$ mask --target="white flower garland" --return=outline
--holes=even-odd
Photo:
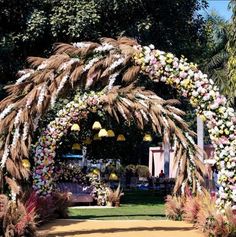
[[[1,112],[0,116],[0,120],[4,119],[12,110],[15,106],[15,104],[11,104],[6,107],[8,108],[6,108]]]
[[[6,145],[4,151],[1,161],[1,168],[2,170],[5,166],[8,156],[10,151],[9,152],[9,147],[7,146]]]

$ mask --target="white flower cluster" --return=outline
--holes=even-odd
[[[22,113],[22,109],[19,109],[19,110],[14,120],[14,126],[17,127],[17,125],[18,125],[20,121],[20,117]]]
[[[15,148],[18,140],[20,136],[20,129],[21,128],[17,127],[14,132],[12,143],[11,147],[12,145],[12,148]]]
[[[38,66],[37,69],[37,70],[41,70],[46,68],[48,64],[47,65],[47,60],[44,60],[46,61],[42,61],[44,62]]]
[[[46,91],[46,83],[39,88],[40,91],[37,104],[37,107],[40,107],[42,104],[43,103]]]
[[[62,64],[58,69],[58,71],[64,70],[69,66],[76,62],[79,62],[81,60],[78,58],[73,58],[68,61]]]
[[[16,193],[12,192],[11,193],[11,200],[14,202],[16,202]]]
[[[111,90],[116,79],[120,72],[117,72],[109,76],[109,79],[108,90]]]
[[[115,61],[110,65],[110,68],[109,66],[108,71],[112,71],[113,70],[119,66],[124,63],[125,60],[124,57],[119,56],[121,55],[117,55],[114,57],[119,59]]]
[[[84,72],[89,70],[92,66],[102,58],[102,56],[98,56],[98,57],[92,59],[88,62],[89,63],[85,65],[83,69]]]
[[[111,50],[114,49],[114,46],[110,44],[106,43],[105,43],[100,46],[94,49],[94,52],[97,53],[106,52]]]
[[[74,46],[72,47],[81,48],[86,48],[90,46],[92,44],[85,42],[79,42],[71,44]]]
[[[1,161],[1,168],[2,170],[5,166],[5,164],[7,160],[9,154],[9,150],[8,146],[5,146],[5,148]]]
[[[11,111],[14,107],[15,105],[15,104],[11,104],[7,106],[8,107],[4,109],[0,114],[0,120],[4,119]]]
[[[62,80],[61,80],[56,92],[52,95],[51,100],[51,107],[52,107],[54,106],[58,95],[64,86],[69,77],[69,75],[67,74],[63,76]]]
[[[24,124],[23,133],[22,137],[23,141],[26,141],[28,136],[29,129],[29,125],[28,122],[25,122]]]
[[[31,69],[30,72],[29,70],[27,74],[25,71],[19,71],[21,74],[21,72],[24,74],[19,78],[17,79],[15,84],[17,85],[22,83],[24,81],[31,76],[34,71],[34,70]]]

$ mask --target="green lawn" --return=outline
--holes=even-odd
[[[124,196],[121,201],[121,207],[117,208],[97,209],[77,209],[69,208],[69,218],[84,219],[96,219],[103,220],[136,219],[165,219],[164,210],[164,198],[160,196],[156,193],[152,191],[126,191]]]

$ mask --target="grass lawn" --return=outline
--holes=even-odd
[[[82,219],[87,219],[108,220],[131,219],[138,220],[143,219],[141,220],[156,219],[165,219],[164,210],[164,197],[162,197],[153,191],[126,191],[124,196],[122,197],[121,202],[121,207],[117,208],[92,209],[77,209],[69,208],[69,218]]]

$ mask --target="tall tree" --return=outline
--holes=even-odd
[[[0,0],[0,8],[2,9],[0,15],[0,42],[1,46],[0,53],[0,73],[1,83],[11,80],[18,69],[22,67],[27,56],[32,55],[46,56],[49,53],[54,42],[67,42],[89,40],[96,40],[100,37],[116,37],[121,35],[125,35],[136,38],[143,44],[148,44],[152,43],[161,49],[171,51],[179,55],[183,54],[193,60],[202,53],[205,43],[204,32],[204,21],[198,11],[208,5],[206,0],[139,0],[126,0],[122,1],[116,0],[39,0],[26,0],[22,1],[12,0]]]
[[[229,59],[228,63],[229,71],[230,85],[232,89],[231,89],[233,93],[234,99],[234,103],[236,106],[236,0],[231,0],[230,2],[230,6],[232,10],[233,13],[232,20],[230,27],[229,35],[229,39],[228,43],[227,48],[229,55]]]

